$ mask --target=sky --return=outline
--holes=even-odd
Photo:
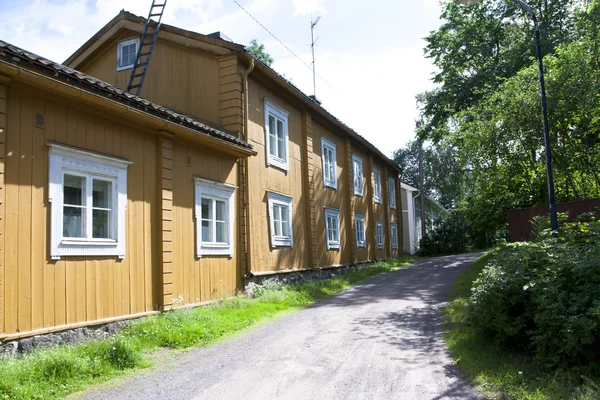
[[[310,31],[311,18],[321,17],[315,28],[315,64],[317,73],[316,94],[323,107],[375,145],[388,156],[414,137],[415,121],[418,115],[415,98],[418,93],[434,88],[431,79],[435,67],[423,55],[424,37],[441,25],[439,17],[441,10],[437,0],[168,0],[162,22],[204,34],[220,31],[237,43],[248,45],[253,38],[264,44],[267,52],[274,58],[273,68],[309,95],[313,93],[311,62]],[[146,17],[152,0],[0,0],[0,39],[57,62],[62,62],[108,22],[122,9]],[[237,5],[236,1],[292,51],[294,55]]]

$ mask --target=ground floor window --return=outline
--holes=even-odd
[[[392,223],[391,226],[391,233],[392,249],[398,249],[398,232],[397,225],[396,223]]]
[[[273,247],[293,247],[292,213],[292,197],[282,194],[274,192],[268,192],[268,200],[270,224],[271,236],[271,242]]]
[[[232,257],[234,253],[234,241],[233,237],[234,227],[234,198],[235,186],[203,179],[195,178],[195,208],[196,230],[196,249],[197,257],[209,255],[227,255]]]
[[[325,208],[326,233],[327,239],[327,249],[340,249],[340,225],[339,221],[340,211],[336,209]]]
[[[380,220],[376,220],[376,240],[377,248],[379,249],[383,249],[384,245],[384,235],[383,222]]]
[[[356,241],[356,245],[358,248],[362,248],[366,247],[365,223],[365,218],[364,214],[355,213],[355,223]]]
[[[121,258],[125,257],[125,213],[127,202],[127,169],[130,162],[123,159],[54,143],[49,143],[49,200],[51,204],[51,259],[58,259],[63,256],[117,256]]]

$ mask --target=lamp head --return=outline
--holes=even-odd
[[[478,3],[482,0],[458,0],[458,2],[464,5],[473,5]]]

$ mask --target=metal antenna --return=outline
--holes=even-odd
[[[313,22],[312,19],[312,13],[311,16],[311,41],[312,59],[313,81],[313,95],[316,100],[316,82],[315,61],[314,46],[317,41],[319,37],[317,37],[317,39],[314,39],[314,27],[316,26],[319,21],[321,17],[319,15]]]

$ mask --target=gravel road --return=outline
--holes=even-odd
[[[83,395],[87,399],[377,399],[477,399],[482,398],[457,372],[441,339],[442,310],[451,284],[461,270],[468,267],[478,255],[461,255],[421,260],[400,270],[373,278],[342,293],[319,302],[299,312],[293,313],[208,348],[194,350],[177,356],[167,367],[123,380],[118,386]]]

